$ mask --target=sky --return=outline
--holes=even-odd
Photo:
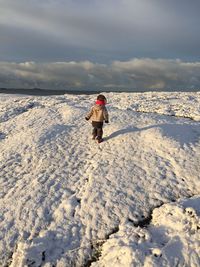
[[[200,34],[199,30],[200,20],[199,12],[200,8],[200,0],[194,0],[98,0],[0,0],[0,87],[13,88],[30,88],[37,87],[49,89],[99,89],[106,90],[110,88],[130,90],[145,89],[149,90],[156,89],[160,90],[171,89],[186,89],[191,90],[200,88]]]

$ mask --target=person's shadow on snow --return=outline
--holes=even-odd
[[[182,145],[189,143],[195,144],[195,143],[199,142],[200,138],[200,125],[196,124],[192,125],[184,124],[159,124],[155,125],[151,125],[146,127],[140,128],[134,127],[132,126],[121,129],[115,132],[114,132],[107,137],[106,136],[105,140],[109,140],[118,137],[118,136],[130,133],[139,132],[147,130],[154,128],[158,128],[161,132],[163,136],[173,139],[178,142]]]
[[[136,127],[129,127],[127,128],[121,129],[115,132],[114,132],[107,137],[104,138],[105,140],[109,140],[118,136],[133,132],[139,131],[140,129]]]

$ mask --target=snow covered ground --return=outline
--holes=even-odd
[[[110,115],[110,123],[104,127],[105,142],[97,144],[91,138],[91,125],[84,118],[97,95],[85,96],[87,95],[41,96],[0,95],[0,242],[0,266],[11,266],[15,267],[26,266],[64,267],[69,266],[99,266],[113,267],[144,266],[200,266],[200,119],[200,93],[105,93],[109,103],[107,107]]]

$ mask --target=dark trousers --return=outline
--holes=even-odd
[[[102,130],[103,126],[103,122],[98,122],[92,121],[93,130],[92,132],[93,138],[97,138],[97,139],[101,140],[103,135],[103,128]]]

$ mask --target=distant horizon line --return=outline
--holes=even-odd
[[[102,87],[101,91],[100,89],[85,89],[87,88],[79,89],[54,89],[40,88],[34,87],[36,88],[8,88],[2,87],[4,88],[0,88],[0,94],[3,93],[8,93],[13,94],[17,93],[35,95],[47,95],[56,94],[60,95],[65,93],[74,94],[97,94],[103,92],[108,93],[112,92],[119,93],[135,93],[154,92],[200,92],[200,89],[175,89],[177,90],[169,89],[125,89],[117,90],[113,89],[105,90]]]

